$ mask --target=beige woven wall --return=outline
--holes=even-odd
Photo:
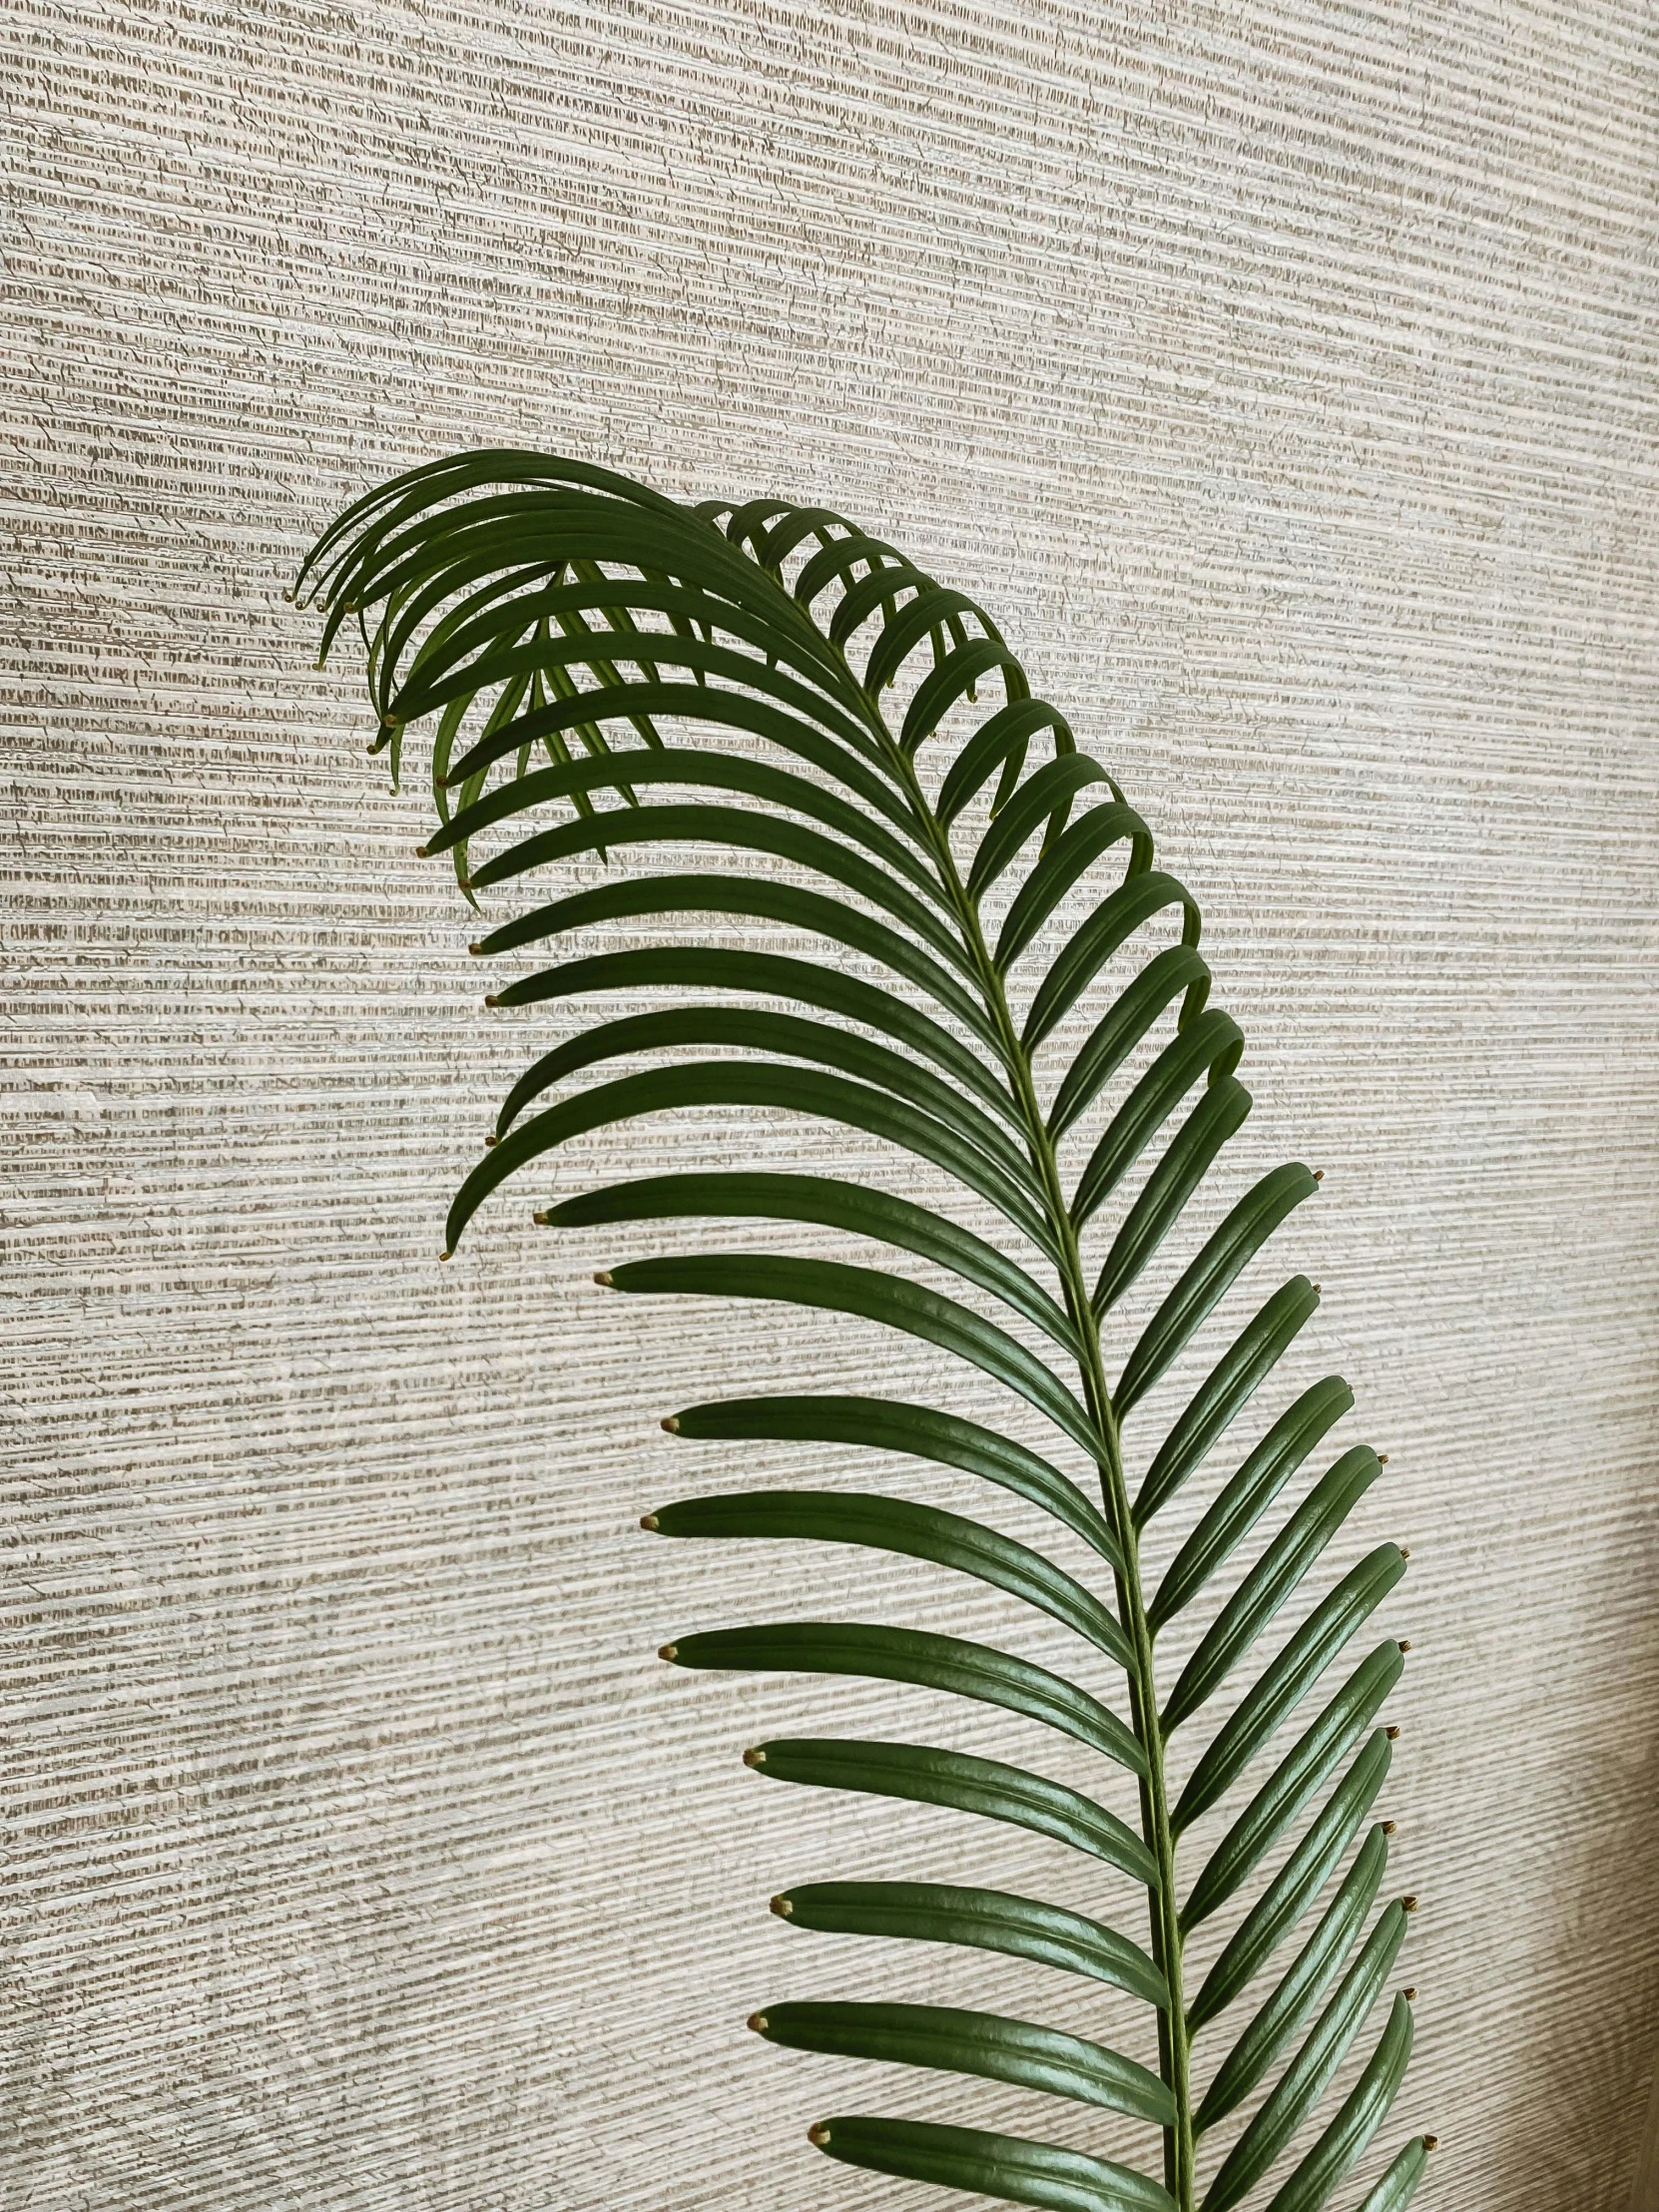
[[[1659,1189],[1655,19],[1645,0],[1230,6],[1111,0],[596,0],[10,2],[4,25],[8,141],[5,873],[6,1949],[0,2016],[5,2212],[723,2212],[931,2204],[818,2159],[805,2123],[848,2101],[1054,2127],[1037,2100],[880,2079],[757,2046],[740,2023],[768,1995],[869,1987],[1017,1994],[1014,1970],[818,1949],[765,1915],[767,1893],[801,1874],[910,1869],[1094,1897],[1047,1847],[929,1815],[768,1788],[736,1756],[759,1733],[855,1720],[924,1739],[949,1723],[924,1696],[679,1676],[649,1656],[676,1627],[786,1609],[904,1612],[897,1571],[652,1545],[637,1512],[719,1473],[660,1435],[658,1414],[741,1377],[824,1372],[918,1388],[924,1364],[852,1330],[609,1303],[586,1276],[622,1242],[551,1244],[506,1202],[438,1269],[441,1205],[542,1019],[483,1015],[457,898],[412,855],[424,809],[364,762],[355,668],[309,669],[313,632],[278,596],[311,530],[387,470],[467,442],[530,442],[612,462],[675,490],[829,496],[978,593],[1141,806],[1204,902],[1224,997],[1251,1033],[1252,1155],[1323,1163],[1328,1195],[1289,1240],[1327,1288],[1308,1372],[1342,1365],[1391,1470],[1361,1531],[1410,1538],[1414,1573],[1387,1616],[1414,1644],[1390,1793],[1400,1886],[1415,1889],[1419,2055],[1385,2138],[1437,2127],[1430,2212],[1625,2212],[1659,2030],[1659,1628],[1654,1620]],[[626,1169],[687,1140],[663,1126],[592,1154]],[[930,1580],[908,1618],[986,1620]],[[1023,1727],[982,1717],[971,1740],[1019,1757]],[[689,1140],[716,1159],[746,1142],[715,1118]]]

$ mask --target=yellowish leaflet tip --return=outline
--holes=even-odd
[[[545,1227],[551,1225],[551,1214],[546,1211],[537,1211],[532,1214],[533,1225]]]
[[[1396,1825],[1391,1819],[1383,1821],[1381,1825],[1383,1835],[1389,1835],[1395,1833]]]
[[[449,1248],[440,1252],[439,1258],[440,1262],[447,1262],[452,1256],[452,1252]]]
[[[766,2032],[769,2023],[766,2015],[760,2011],[750,2015],[746,2023],[750,2030],[760,2033]]]
[[[1407,2002],[1414,2002],[1417,1992],[1415,1986],[1407,1986],[1402,1989],[1401,1993]]]
[[[667,1432],[673,1434],[679,1433],[681,1424],[678,1415],[672,1414],[663,1418],[660,1425]]]
[[[829,2146],[831,2140],[831,2131],[827,2123],[817,2123],[808,2130],[809,2139],[815,2146],[823,2148]]]
[[[743,1758],[744,1764],[751,1768],[760,1768],[766,1764],[766,1753],[764,1748],[753,1747],[744,1751]]]
[[[1415,1913],[1418,1909],[1418,1901],[1415,1895],[1405,1895],[1400,1901],[1404,1911],[1408,1913]]]
[[[677,1657],[677,1645],[670,1643],[659,1648],[658,1655],[660,1659],[672,1663]]]
[[[1424,2134],[1421,2139],[1424,2150],[1430,2152],[1438,2148],[1438,2139],[1436,2135],[1430,2134]]]
[[[494,1008],[500,1005],[500,994],[492,993],[486,993],[483,1002],[486,1008]]]
[[[592,1280],[597,1286],[609,1288],[613,1286],[613,1277],[609,1271],[595,1271]]]
[[[660,1525],[658,1516],[654,1513],[648,1513],[640,1517],[639,1527],[647,1531],[656,1531]]]
[[[1398,1739],[1400,1732],[1399,1726],[1396,1724],[1387,1726],[1384,1732],[1387,1740],[1391,1742]]]
[[[1385,1465],[1389,1462],[1389,1454],[1382,1453],[1379,1455],[1379,1464]]]
[[[793,1914],[793,1902],[786,1896],[774,1896],[770,1901],[770,1911],[775,1915],[782,1918],[790,1918]]]
[[[500,1140],[496,1133],[490,1132],[485,1135],[485,1149],[495,1148]]]
[[[1321,1294],[1322,1286],[1317,1282],[1312,1285],[1312,1293],[1317,1296]]]
[[[292,590],[284,589],[280,595],[284,603],[290,604],[294,603],[295,598],[295,594]]]
[[[473,877],[468,873],[461,875],[458,879],[459,886],[464,890],[470,890],[473,886]]]
[[[370,757],[374,756],[379,750],[379,740],[369,742],[365,748],[365,753]]]
[[[429,855],[429,847],[425,844],[420,844],[415,849],[415,856],[423,859]]]
[[[1407,1639],[1401,1639],[1398,1644],[1398,1648],[1402,1654],[1408,1653],[1411,1648],[1411,1642]]]
[[[483,952],[483,945],[480,940],[469,943],[468,949],[470,954],[474,956],[481,956]]]
[[[1326,1172],[1322,1169],[1313,1171],[1314,1180],[1318,1183],[1322,1183]]]
[[[1402,1559],[1408,1560],[1411,1554],[1409,1545],[1402,1545],[1398,1547]]]
[[[389,732],[393,732],[402,726],[401,718],[388,715],[382,718],[382,727]]]

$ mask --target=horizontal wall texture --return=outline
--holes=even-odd
[[[464,445],[530,445],[607,463],[685,497],[779,495],[835,505],[976,596],[1157,831],[1161,861],[1193,886],[1257,1107],[1227,1181],[1299,1157],[1326,1176],[1275,1252],[1322,1282],[1325,1303],[1249,1436],[1306,1381],[1340,1368],[1360,1400],[1341,1434],[1390,1455],[1355,1526],[1413,1550],[1384,1619],[1412,1644],[1386,1801],[1416,1988],[1417,2059],[1378,2149],[1433,2128],[1426,2212],[1628,2212],[1659,2033],[1659,48],[1641,0],[11,0],[2,24],[6,217],[0,1238],[4,1660],[0,2209],[17,2212],[919,2212],[948,2199],[820,2158],[807,2124],[848,2106],[971,2121],[1145,2154],[1146,2131],[1007,2090],[765,2048],[744,2016],[783,1995],[912,1994],[1018,2012],[1040,2001],[1035,1969],[792,1932],[765,1909],[791,1880],[905,1875],[1039,1893],[1112,1918],[1133,1902],[1038,1839],[918,1808],[770,1787],[739,1755],[765,1734],[868,1733],[1034,1757],[1030,1724],[875,1685],[684,1674],[652,1656],[678,1630],[781,1615],[910,1620],[1058,1655],[1008,1604],[880,1558],[652,1541],[638,1515],[686,1492],[801,1472],[800,1453],[678,1444],[658,1421],[695,1398],[784,1385],[933,1394],[929,1358],[879,1331],[773,1310],[607,1299],[591,1272],[661,1239],[531,1225],[545,1194],[669,1163],[827,1165],[911,1187],[875,1140],[707,1109],[592,1140],[492,1202],[441,1268],[442,1212],[515,1072],[574,1025],[571,1010],[486,1011],[472,918],[445,867],[414,856],[430,816],[419,764],[390,792],[349,639],[316,670],[316,621],[282,598],[310,536],[387,473]],[[1044,2016],[1108,2039],[1133,2035],[1131,2005],[1077,1983]],[[853,1452],[818,1451],[814,1480],[868,1481]],[[941,1469],[924,1495],[981,1510]],[[955,1402],[999,1417],[988,1381]]]

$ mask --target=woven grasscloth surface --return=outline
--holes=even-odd
[[[955,1723],[922,1694],[675,1675],[650,1655],[676,1629],[792,1610],[995,1625],[955,1586],[873,1563],[653,1543],[638,1512],[732,1471],[660,1433],[672,1405],[779,1376],[925,1390],[924,1362],[852,1328],[607,1301],[588,1273],[627,1246],[535,1232],[522,1185],[438,1268],[440,1212],[508,1078],[560,1017],[485,1015],[457,894],[413,854],[426,807],[367,763],[356,666],[311,670],[314,633],[278,596],[313,528],[383,473],[465,443],[536,443],[611,462],[673,490],[830,498],[981,596],[1193,883],[1259,1106],[1244,1151],[1325,1166],[1326,1194],[1289,1239],[1327,1293],[1299,1375],[1341,1366],[1391,1468],[1359,1531],[1409,1540],[1414,1566],[1387,1617],[1413,1644],[1389,1798],[1399,1887],[1413,1889],[1419,2055],[1383,2140],[1435,2127],[1429,2212],[1626,2212],[1659,2026],[1659,909],[1654,25],[1641,0],[1235,5],[1007,0],[597,0],[12,2],[5,11],[4,958],[4,1946],[0,2206],[13,2212],[922,2212],[934,2199],[819,2159],[806,2123],[849,2105],[1066,2132],[1040,2100],[764,2049],[741,2024],[769,1996],[911,1991],[1021,2009],[1037,1985],[1008,1963],[889,1956],[782,1928],[764,1900],[789,1879],[911,1871],[1111,1904],[1048,1846],[923,1812],[770,1789],[737,1756],[767,1730],[927,1736]],[[557,1177],[754,1151],[756,1138],[713,1116],[598,1146]],[[834,1158],[838,1141],[780,1124],[768,1157]],[[977,1747],[1028,1756],[1023,1724],[980,1716]],[[1102,2024],[1086,1990],[1048,2016]]]

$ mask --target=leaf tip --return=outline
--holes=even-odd
[[[1313,1178],[1316,1183],[1323,1183],[1326,1171],[1321,1169],[1313,1171]]]
[[[473,956],[481,956],[484,950],[484,943],[480,940],[468,943],[468,952]]]
[[[831,2132],[828,2123],[815,2123],[808,2131],[809,2140],[817,2147],[826,2148],[831,2143]]]
[[[445,1248],[438,1256],[441,1263],[449,1261],[452,1257],[452,1248]]]
[[[1415,1985],[1407,1985],[1400,1991],[1406,2002],[1414,2002],[1417,1992]]]
[[[595,1284],[601,1287],[608,1288],[613,1287],[613,1277],[610,1271],[603,1270],[594,1272],[592,1279]]]
[[[1385,1465],[1389,1463],[1389,1455],[1386,1453],[1378,1454],[1380,1465]]]
[[[484,1141],[485,1149],[493,1149],[499,1144],[500,1140],[498,1135],[493,1131],[486,1134]]]
[[[793,1917],[793,1902],[788,1896],[778,1895],[769,1900],[769,1909],[775,1916],[785,1919]]]
[[[462,873],[457,876],[458,885],[465,891],[470,891],[474,885],[474,880],[470,873]]]
[[[1398,1648],[1401,1654],[1408,1653],[1412,1647],[1409,1639],[1401,1639],[1398,1643]]]
[[[552,1218],[550,1211],[534,1211],[532,1218],[533,1224],[540,1227],[551,1226]]]
[[[1411,1555],[1410,1548],[1407,1544],[1398,1546],[1400,1557],[1403,1559],[1408,1560]]]
[[[676,1434],[680,1432],[681,1423],[679,1415],[671,1414],[663,1418],[660,1424],[663,1430],[671,1434]]]
[[[678,1646],[672,1642],[659,1647],[658,1656],[661,1660],[672,1663],[677,1659]]]
[[[1422,2146],[1425,2152],[1431,2152],[1438,2147],[1438,2136],[1428,2133],[1421,2137]]]
[[[1384,1733],[1388,1741],[1392,1742],[1398,1739],[1400,1732],[1399,1726],[1395,1724],[1386,1727]]]
[[[743,1752],[743,1761],[746,1766],[753,1769],[763,1767],[766,1763],[766,1752],[764,1748],[758,1747],[751,1747]]]
[[[757,2012],[750,2014],[745,2025],[752,2031],[763,2034],[768,2030],[769,2022],[767,2016],[764,2012]]]
[[[418,845],[415,849],[415,857],[423,859],[429,855],[429,848],[425,843]]]
[[[1414,1894],[1407,1894],[1401,1898],[1400,1902],[1403,1910],[1409,1914],[1414,1914],[1418,1909],[1418,1900]]]
[[[1390,1835],[1396,1832],[1396,1823],[1390,1819],[1381,1823],[1382,1834]]]
[[[660,1525],[659,1516],[655,1513],[646,1513],[640,1517],[639,1526],[644,1530],[651,1532],[657,1531]]]

